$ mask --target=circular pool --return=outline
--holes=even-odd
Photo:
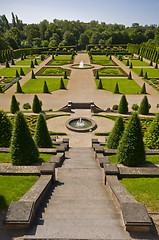
[[[66,123],[66,127],[70,130],[78,132],[86,132],[93,131],[97,126],[94,120],[88,118],[82,117],[80,118],[73,118],[69,119]]]

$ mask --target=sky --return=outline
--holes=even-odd
[[[2,0],[0,6],[0,15],[5,14],[10,23],[11,21],[11,12],[18,16],[19,19],[23,21],[23,23],[38,23],[45,19],[51,22],[55,19],[65,20],[79,20],[82,22],[89,22],[93,20],[97,20],[100,22],[112,23],[123,24],[126,26],[130,26],[134,23],[138,23],[141,25],[149,25],[154,24],[159,25],[159,0]]]

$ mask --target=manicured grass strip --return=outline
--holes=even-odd
[[[41,76],[64,76],[65,71],[67,72],[67,76],[71,74],[69,73],[72,71],[64,69],[63,69],[60,67],[44,67],[40,69],[36,74],[38,77],[38,75]]]
[[[17,201],[33,186],[38,179],[38,177],[36,176],[4,176],[0,175],[0,209],[7,209],[12,201]]]
[[[20,75],[20,67],[11,67],[9,68],[4,68],[0,70],[0,76],[12,77],[16,76],[16,69]],[[32,68],[28,67],[23,67],[23,70],[25,74],[26,74],[32,70]]]
[[[124,73],[121,72],[120,68],[101,68],[103,69],[99,69],[98,72],[99,76],[124,76]]]
[[[55,56],[55,60],[62,61],[67,60],[71,60],[72,56],[70,55],[57,55],[59,56]]]
[[[69,60],[54,60],[48,65],[61,65],[70,64],[74,62],[70,60]]]
[[[144,76],[145,72],[147,72],[148,78],[159,78],[159,69],[151,68],[143,68],[143,74]],[[140,74],[141,70],[141,68],[133,68],[132,71],[136,73],[138,76]]]
[[[31,61],[32,60],[27,59],[25,60],[21,60],[15,63],[15,65],[29,65],[30,67]],[[42,61],[41,60],[37,60],[38,66]],[[33,63],[35,63],[35,61],[36,60],[32,59]]]
[[[146,205],[148,209],[148,211],[159,211],[159,200],[158,196],[159,190],[159,178],[124,178],[126,179],[122,179],[121,182],[127,189],[135,198],[137,201],[141,202],[145,202]]]
[[[137,60],[131,60],[133,61],[129,60],[129,66],[132,61],[132,65],[135,66],[149,66],[149,64],[143,61]],[[123,60],[122,63],[126,65],[127,64],[127,60]]]
[[[94,55],[92,56],[93,60],[109,60],[109,56],[101,55]]]
[[[94,60],[90,63],[95,64],[96,64],[104,66],[111,66],[115,65],[111,60],[107,60],[103,61],[102,59],[102,61],[98,60]]]
[[[47,83],[48,88],[51,93],[52,91],[60,89],[60,82],[61,78],[37,78],[35,79],[31,79],[26,82],[22,87],[23,92],[26,93],[43,93],[43,91],[44,81],[48,82]],[[68,79],[63,79],[65,86],[66,87],[67,87]]]
[[[108,91],[112,91],[110,92],[114,93],[114,90],[117,82],[118,82],[119,90],[121,94],[137,94],[137,92],[140,92],[141,88],[134,80],[130,80],[126,78],[125,79],[123,78],[124,79],[117,78],[119,79],[115,78],[103,78],[101,79],[103,87],[103,88]],[[97,87],[99,83],[99,80],[97,79],[95,79],[96,83]]]

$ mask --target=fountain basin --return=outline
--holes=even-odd
[[[97,126],[94,120],[87,118],[84,117],[80,118],[73,118],[69,119],[66,123],[66,126],[69,130],[79,132],[87,132],[91,131],[90,132],[94,130]]]
[[[89,64],[84,64],[82,65],[78,64],[74,64],[70,66],[72,67],[70,68],[79,69],[90,69],[95,67]]]

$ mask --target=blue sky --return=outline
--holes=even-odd
[[[114,23],[123,24],[129,26],[136,22],[142,25],[148,25],[155,24],[159,25],[159,0],[3,0],[0,5],[0,15],[5,14],[11,23],[11,12],[13,12],[25,23],[38,23],[46,18],[50,23],[54,19],[81,20],[79,21],[88,22],[92,20],[98,20],[99,22]]]

